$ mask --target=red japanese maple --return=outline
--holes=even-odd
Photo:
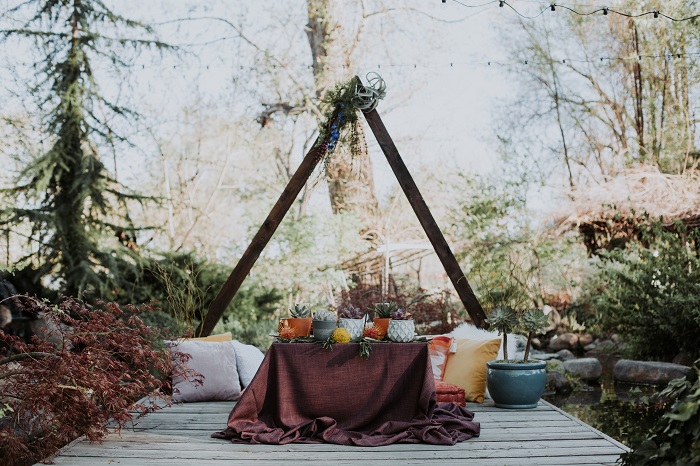
[[[30,464],[49,456],[62,446],[82,435],[93,441],[101,439],[112,429],[120,429],[132,423],[132,415],[159,409],[155,403],[134,403],[148,394],[163,400],[170,389],[171,358],[186,360],[186,355],[171,352],[162,342],[164,336],[160,330],[147,327],[139,317],[139,313],[152,311],[150,306],[135,307],[99,302],[92,306],[70,297],[57,306],[22,297],[26,310],[42,316],[52,330],[47,340],[33,337],[30,343],[0,331],[0,372],[0,465],[17,465]],[[196,378],[194,374],[184,374],[191,378]]]

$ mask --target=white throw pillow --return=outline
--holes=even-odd
[[[264,358],[264,354],[255,346],[244,344],[234,339],[233,343],[236,351],[237,368],[242,388],[246,388],[250,383],[257,372]]]
[[[183,402],[218,401],[227,401],[236,400],[240,397],[241,389],[237,367],[235,346],[233,341],[217,342],[211,342],[191,340],[184,341],[173,341],[165,342],[170,346],[171,352],[179,352],[188,354],[192,357],[185,363],[189,369],[203,376],[203,383],[198,385],[177,375],[173,375],[173,400]]]

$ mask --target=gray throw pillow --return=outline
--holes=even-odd
[[[167,342],[172,352],[177,351],[188,354],[192,357],[185,363],[187,367],[197,373],[202,375],[203,381],[202,385],[198,385],[177,375],[173,375],[173,400],[183,402],[220,401],[227,401],[236,400],[240,397],[241,389],[237,368],[236,353],[233,341],[219,342],[212,342],[187,340],[185,341],[173,341]]]
[[[234,339],[233,343],[236,351],[237,368],[242,388],[245,388],[249,385],[260,366],[264,358],[264,354],[255,346],[244,344]]]

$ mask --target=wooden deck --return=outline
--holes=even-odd
[[[224,428],[233,403],[197,403],[174,406],[141,418],[132,429],[109,435],[102,443],[91,443],[80,439],[63,449],[54,460],[56,465],[113,465],[122,464],[131,466],[154,465],[215,465],[236,464],[275,465],[295,462],[305,465],[388,464],[421,465],[426,463],[472,465],[556,465],[613,464],[621,453],[629,450],[625,446],[542,400],[537,408],[530,410],[507,410],[495,408],[487,402],[481,405],[469,404],[467,408],[475,412],[475,421],[481,422],[481,436],[453,446],[444,446],[399,444],[383,447],[352,447],[324,444],[293,444],[281,446],[233,444],[227,441],[211,439],[209,434]]]

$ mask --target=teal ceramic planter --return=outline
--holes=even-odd
[[[496,407],[514,409],[522,409],[535,408],[544,391],[546,382],[546,362],[542,361],[523,363],[516,363],[489,361],[487,365],[487,382],[489,393],[494,402]]]

